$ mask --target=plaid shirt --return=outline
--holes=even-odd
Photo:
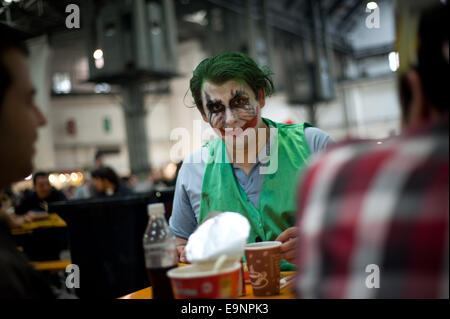
[[[295,286],[297,296],[301,298],[449,298],[449,136],[448,117],[444,123],[382,142],[358,142],[334,147],[320,157],[316,158],[303,176],[300,188],[298,225],[300,232],[297,262],[299,270]]]

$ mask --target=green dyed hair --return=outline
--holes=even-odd
[[[240,52],[225,52],[208,58],[202,61],[196,68],[190,81],[190,89],[196,105],[200,112],[204,114],[202,102],[201,92],[203,84],[207,80],[217,84],[221,84],[230,80],[242,81],[252,88],[257,98],[258,92],[260,88],[264,88],[266,97],[274,93],[274,86],[271,77],[273,73],[270,69],[266,67],[260,68],[252,58]]]

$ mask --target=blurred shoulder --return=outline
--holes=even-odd
[[[208,147],[206,146],[202,146],[202,147],[194,151],[187,156],[183,162],[183,166],[190,166],[194,164],[205,164],[207,159],[208,151]]]
[[[322,151],[329,147],[335,143],[334,139],[327,133],[320,129],[316,127],[308,126],[309,127],[305,127],[304,132],[305,137],[312,153],[317,153]]]

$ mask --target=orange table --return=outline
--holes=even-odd
[[[255,297],[253,294],[252,288],[250,283],[246,283],[246,296],[240,297],[238,299],[296,299],[292,293],[292,286],[288,286],[280,290],[280,295],[265,297],[258,297],[260,296]],[[127,295],[118,299],[152,299],[152,290],[150,286],[146,288]],[[281,278],[294,274],[294,272],[281,272]]]

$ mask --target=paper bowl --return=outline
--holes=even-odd
[[[210,265],[204,266],[196,264],[170,270],[167,274],[171,281],[172,288],[175,298],[180,299],[194,299],[198,298],[205,299],[232,299],[238,297],[239,280],[239,276],[241,264],[238,261],[229,266],[224,268],[216,272],[213,272]]]

